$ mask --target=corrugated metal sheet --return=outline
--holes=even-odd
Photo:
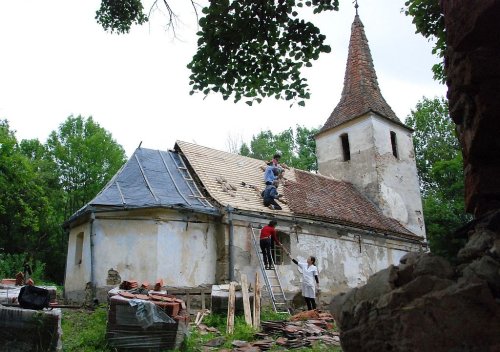
[[[162,151],[143,148],[138,148],[127,162],[97,196],[71,217],[69,221],[77,217],[90,207],[118,207],[130,209],[135,208],[166,207],[183,208],[207,212],[219,212],[210,202],[204,198],[192,178],[183,161],[175,151]]]

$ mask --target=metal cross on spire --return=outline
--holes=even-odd
[[[354,5],[356,11],[356,15],[358,15],[358,6],[359,8],[358,2],[359,1],[355,0],[352,2],[356,5]]]

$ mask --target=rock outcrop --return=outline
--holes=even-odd
[[[331,311],[340,327],[342,348],[346,351],[500,351],[500,211],[491,211],[479,220],[475,220],[459,231],[466,231],[470,237],[468,244],[459,252],[460,263],[454,267],[444,259],[429,253],[409,253],[400,259],[400,265],[387,268],[370,277],[366,285],[337,296],[331,301]]]
[[[471,1],[467,0],[441,0],[441,6],[444,13],[447,49],[445,59],[445,71],[447,79],[450,116],[456,124],[464,158],[465,198],[467,210],[477,216],[494,209],[500,209],[500,64],[500,28],[498,24],[500,17],[500,0]]]

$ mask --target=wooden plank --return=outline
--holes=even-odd
[[[203,290],[201,293],[201,300],[202,310],[205,310],[206,309],[205,304],[205,293]]]
[[[227,325],[227,334],[233,334],[234,330],[234,324],[235,302],[235,282],[231,282],[229,288],[228,304]]]
[[[255,280],[254,299],[253,304],[254,302],[253,311],[253,327],[258,330],[260,330],[260,305],[261,289],[259,279],[259,272],[257,271],[256,273]]]
[[[191,301],[190,294],[189,292],[186,292],[186,301],[187,311],[189,315],[191,314],[190,305]]]
[[[244,312],[245,317],[245,321],[248,325],[252,326],[252,319],[250,303],[248,289],[248,280],[246,274],[242,274],[241,277],[241,284],[243,300]]]

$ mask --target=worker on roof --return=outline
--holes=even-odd
[[[264,179],[266,186],[272,185],[273,181],[275,181],[276,180],[278,176],[278,172],[277,168],[272,165],[272,163],[268,163],[270,164],[266,167],[264,174]]]
[[[273,210],[282,210],[281,206],[276,202],[276,199],[282,198],[282,194],[278,194],[277,188],[279,183],[276,179],[270,185],[266,185],[266,187],[263,192],[262,190],[261,196],[263,197],[263,202],[264,206],[268,207]]]
[[[276,177],[277,176],[279,178],[283,177],[283,174],[285,170],[286,165],[280,163],[281,155],[282,154],[276,153],[271,161],[272,166],[276,169],[277,173]]]

